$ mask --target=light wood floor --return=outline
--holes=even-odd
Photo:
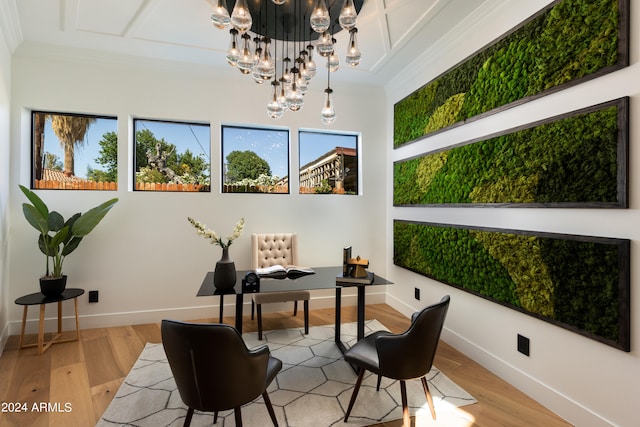
[[[4,405],[0,414],[0,426],[38,427],[57,426],[94,426],[104,411],[140,353],[146,342],[160,342],[160,324],[139,325],[82,330],[80,342],[62,343],[51,346],[43,355],[37,356],[35,348],[18,350],[18,336],[11,336],[0,361],[0,403]],[[474,396],[479,403],[450,411],[439,411],[437,421],[433,422],[430,416],[411,420],[418,426],[472,427],[519,426],[569,426],[564,421],[516,389],[489,372],[445,343],[440,343],[434,365]],[[409,320],[387,305],[367,305],[367,318],[379,320],[394,332],[402,332],[409,324]],[[270,313],[264,315],[264,329],[272,329],[303,326],[301,313],[294,319],[290,313]],[[310,325],[334,324],[334,309],[317,309],[310,312]],[[355,321],[355,307],[343,307],[343,322]],[[256,330],[256,322],[245,317],[245,332]],[[13,403],[26,404],[27,412],[16,412],[9,405]],[[54,412],[33,410],[34,403],[48,405]],[[378,427],[401,427],[401,420],[378,425]],[[225,323],[232,324],[233,318],[225,318]],[[195,319],[199,321],[215,321],[212,319]],[[35,341],[35,336],[29,336],[30,341]],[[3,412],[10,409],[14,412]]]

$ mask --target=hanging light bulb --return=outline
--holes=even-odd
[[[236,66],[238,60],[240,56],[240,53],[237,46],[237,39],[238,31],[234,28],[230,29],[231,38],[230,44],[227,51],[226,58],[228,62],[231,66]]]
[[[290,83],[292,79],[291,72],[290,74],[289,64],[292,60],[288,57],[285,57],[283,61],[285,68],[284,72],[282,76],[282,77],[286,83]]]
[[[261,41],[260,37],[257,36],[253,38],[254,45],[255,45],[253,57],[253,61],[254,67],[256,63],[257,64],[260,59],[262,55],[262,49],[260,45]]]
[[[256,66],[256,71],[259,76],[264,80],[270,80],[275,74],[275,65],[272,59],[270,52],[270,38],[266,37],[264,40],[263,56]]]
[[[270,118],[275,119],[279,119],[284,113],[284,108],[278,100],[278,87],[280,84],[277,80],[272,82],[273,89],[272,100],[267,106],[267,112]]]
[[[346,0],[340,13],[339,18],[339,23],[342,28],[346,30],[350,30],[356,26],[357,17],[357,13],[354,5],[353,0]]]
[[[230,19],[232,24],[240,33],[244,33],[250,29],[252,25],[252,18],[247,4],[247,0],[237,0],[235,5]]]
[[[333,40],[331,36],[328,32],[324,32],[318,40],[317,45],[316,43],[316,48],[318,52],[321,56],[326,57],[334,50],[333,45]]]
[[[229,26],[230,22],[230,18],[228,10],[226,6],[226,0],[218,0],[213,12],[210,17],[214,26],[219,29],[223,29]]]
[[[335,54],[335,52],[332,52],[327,59],[327,61],[326,65],[330,72],[334,72],[338,70],[339,66],[339,60],[338,55]]]
[[[336,118],[336,113],[333,105],[333,101],[331,97],[332,90],[328,87],[325,91],[325,99],[321,113],[321,120],[325,125],[330,125],[335,122]]]
[[[291,86],[288,91],[286,97],[287,102],[290,110],[295,112],[300,110],[304,106],[304,101],[303,94],[299,90],[296,83],[298,70],[294,67],[292,70],[292,81]]]
[[[272,0],[274,4],[279,5],[280,5],[284,4],[286,0]]]
[[[357,28],[352,28],[350,31],[349,45],[345,59],[348,64],[353,67],[359,65],[362,56],[357,44],[357,40],[356,36],[357,32]]]
[[[306,63],[306,67],[309,77],[309,78],[313,78],[316,74],[317,67],[315,62],[313,59],[313,53],[314,47],[310,43],[307,47],[308,55]]]
[[[251,38],[246,32],[242,37],[244,41],[244,47],[240,56],[237,61],[237,66],[243,74],[249,74],[254,64],[254,59],[249,47],[249,42]]]
[[[279,80],[280,84],[280,92],[277,99],[284,109],[287,109],[289,106],[286,95],[285,90],[286,83],[285,82],[282,76]]]
[[[318,33],[322,33],[326,31],[330,27],[331,19],[328,10],[326,6],[325,0],[317,0],[311,14],[310,20],[310,24],[313,30]]]

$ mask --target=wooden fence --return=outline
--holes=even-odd
[[[118,189],[118,182],[98,182],[82,180],[63,181],[55,180],[35,180],[35,189],[50,189],[73,190],[93,190],[114,191]],[[135,189],[139,191],[153,191],[176,192],[194,192],[207,191],[210,186],[199,184],[185,184],[163,183],[136,183]]]
[[[136,183],[135,189],[139,191],[152,191],[175,192],[195,192],[208,191],[209,186],[201,184],[186,184],[164,183]]]
[[[75,190],[98,190],[113,191],[117,190],[118,186],[117,182],[98,182],[82,180],[58,181],[60,180],[35,180],[35,189],[52,189]]]

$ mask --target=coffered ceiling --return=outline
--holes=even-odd
[[[214,0],[1,0],[5,7],[0,7],[0,23],[12,50],[17,54],[80,55],[116,59],[120,61],[165,60],[220,68],[220,72],[232,73],[223,56],[228,44],[228,33],[212,26],[210,18]],[[353,70],[343,65],[340,72],[335,73],[335,79],[381,85],[422,51],[430,47],[465,20],[471,19],[480,8],[497,7],[501,0],[365,0],[358,19],[358,39],[363,58],[359,66]],[[346,46],[348,34],[341,32],[335,36],[340,47]]]

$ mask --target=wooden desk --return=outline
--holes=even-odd
[[[16,304],[24,306],[20,338],[19,343],[19,348],[25,348],[37,346],[38,350],[38,354],[43,354],[52,344],[65,342],[76,341],[80,339],[78,312],[78,307],[77,298],[85,292],[83,289],[75,288],[67,288],[59,297],[55,298],[46,297],[39,292],[23,296],[15,300]],[[70,299],[74,300],[75,313],[76,333],[75,338],[60,340],[62,333],[62,302]],[[23,345],[24,334],[26,325],[28,307],[32,305],[40,305],[38,340],[36,344]],[[45,305],[57,302],[58,307],[57,328],[57,334],[52,337],[49,341],[44,342]]]
[[[375,274],[373,283],[367,284],[341,283],[336,278],[342,274],[342,266],[336,267],[313,267],[315,274],[300,276],[302,277],[281,279],[265,278],[260,278],[260,292],[270,292],[300,290],[331,289],[336,289],[335,316],[335,342],[343,353],[346,349],[340,338],[341,311],[341,292],[343,287],[357,287],[357,336],[358,340],[364,337],[365,309],[365,291],[367,287],[392,284],[393,283]],[[235,327],[242,334],[243,299],[242,280],[249,270],[237,271],[237,280],[234,288],[223,294],[236,294],[236,306]],[[219,295],[223,298],[213,285],[213,272],[208,272],[205,277],[196,296],[208,296]]]

